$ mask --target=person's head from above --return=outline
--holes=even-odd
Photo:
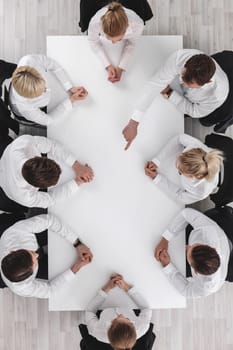
[[[122,315],[118,315],[112,322],[111,325],[108,330],[108,337],[110,344],[114,350],[130,350],[135,345],[137,337],[136,332],[136,330],[134,324],[127,318]]]
[[[128,20],[127,16],[123,7],[120,3],[116,2],[112,2],[108,5],[108,9],[106,13],[101,17],[102,25],[102,29],[107,39],[115,43],[123,39],[123,38],[128,26]]]
[[[182,78],[183,84],[185,87],[192,88],[200,88],[204,85],[211,82],[211,79],[215,73],[216,70],[216,66],[212,58],[207,55],[203,54],[198,54],[191,57],[191,58],[187,60],[182,71]]]
[[[182,153],[178,156],[176,164],[179,174],[191,178],[201,179],[205,178],[207,181],[211,181],[218,172],[219,172],[221,164],[223,160],[223,155],[221,151],[217,150],[211,150],[210,152],[206,152],[200,148],[194,148]]]
[[[30,277],[33,273],[38,264],[38,256],[39,256],[36,252],[29,250],[22,249],[14,251],[13,251],[4,257],[1,263],[1,268],[4,275],[9,281],[14,282],[20,282]]]
[[[186,253],[188,262],[194,270],[196,274],[207,275],[205,276],[210,275],[215,273],[218,269],[220,265],[220,258],[216,250],[213,248],[207,245],[196,243],[198,244],[188,245],[186,247]]]
[[[41,96],[46,90],[46,86],[45,81],[38,71],[34,68],[29,66],[19,66],[21,67],[17,67],[12,76],[12,85],[13,87],[20,96],[27,98],[35,98]]]
[[[41,189],[45,189],[52,186],[56,185],[59,179],[61,173],[61,169],[59,165],[55,161],[43,156],[41,157],[37,156],[28,160],[23,164],[22,171],[22,175],[25,180],[31,185],[37,188]]]

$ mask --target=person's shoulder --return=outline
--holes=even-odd
[[[130,20],[130,19],[138,22],[139,21],[143,23],[143,21],[139,15],[133,10],[125,7],[123,7],[126,14],[129,20]]]
[[[29,54],[24,56],[19,60],[18,64],[18,68],[20,66],[33,66],[39,58],[40,55],[34,54]]]

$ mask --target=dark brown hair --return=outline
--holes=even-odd
[[[104,33],[110,37],[115,37],[124,34],[128,26],[128,18],[125,12],[123,7],[120,3],[116,2],[112,2],[108,5],[108,9],[106,13],[101,17],[102,23],[102,28]]]
[[[215,249],[207,245],[198,245],[192,249],[191,255],[192,261],[192,267],[199,273],[203,275],[210,275],[216,272],[218,269],[220,265],[220,258],[218,254]]]
[[[24,280],[28,278],[33,272],[33,263],[31,254],[26,250],[24,249],[19,249],[21,250],[14,251],[10,253],[4,257],[1,263],[1,268],[3,273],[6,278],[12,282],[19,282]]]
[[[115,319],[108,330],[108,336],[110,344],[115,350],[131,350],[131,348],[135,345],[136,341],[136,331],[134,326],[132,323],[120,322]]]
[[[35,187],[43,189],[56,185],[60,176],[61,172],[60,166],[54,161],[48,158],[36,156],[36,157],[30,159],[25,162],[22,168],[22,174],[25,180],[30,184]]]
[[[214,74],[216,70],[216,66],[212,58],[204,54],[198,54],[193,56],[185,63],[184,67],[186,70],[184,74],[182,76],[183,81],[186,83],[196,83],[200,86],[202,86],[210,81]]]

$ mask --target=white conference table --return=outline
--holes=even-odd
[[[158,189],[144,173],[144,166],[173,135],[183,132],[184,120],[183,115],[168,101],[159,96],[153,102],[140,126],[138,135],[128,151],[124,151],[125,142],[122,135],[122,129],[126,125],[147,81],[171,53],[182,47],[182,36],[143,36],[138,44],[129,69],[124,75],[121,82],[113,84],[107,81],[107,75],[99,60],[91,50],[86,36],[55,36],[47,38],[47,54],[58,61],[69,74],[75,85],[84,85],[89,93],[88,98],[78,103],[68,117],[48,129],[48,137],[58,140],[71,150],[81,163],[87,163],[94,169],[95,177],[93,182],[82,185],[74,196],[50,208],[64,223],[70,226],[91,249],[94,255],[93,262],[80,270],[73,281],[62,288],[57,295],[49,299],[49,310],[85,310],[89,301],[103,285],[112,273],[117,272],[122,273],[127,281],[139,288],[153,309],[186,307],[186,300],[174,288],[163,273],[161,265],[154,259],[154,249],[167,225],[183,206],[175,201]],[[52,232],[49,232],[49,274],[51,279],[72,265],[76,257],[76,252],[69,243]],[[172,260],[181,272],[185,272],[184,238],[182,235],[170,243],[169,250]],[[118,287],[109,293],[108,299],[103,307],[128,304],[127,296]],[[121,50],[121,43],[115,44],[112,50],[105,41],[106,48],[116,64]],[[175,167],[168,159],[165,167],[174,181],[179,181]],[[63,166],[62,182],[73,177],[72,171]],[[55,97],[63,98],[61,90]]]

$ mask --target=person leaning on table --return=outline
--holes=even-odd
[[[47,215],[44,214],[20,221],[7,229],[3,234],[0,240],[1,264],[1,273],[4,283],[15,293],[21,296],[27,297],[48,298],[57,292],[67,283],[75,278],[75,274],[84,266],[92,261],[92,254],[89,248],[80,242],[76,234],[66,227],[54,216],[49,214]],[[43,254],[42,257],[42,270],[40,267],[40,259],[37,251],[39,247],[38,243],[41,232],[48,229],[51,230],[66,239],[73,244],[77,252],[78,257],[72,267],[50,281],[44,281],[45,267],[43,263]]]
[[[228,270],[228,264],[230,253],[230,246],[229,241],[224,231],[213,221],[202,213],[190,208],[187,208],[182,210],[178,216],[173,220],[166,231],[164,232],[163,237],[155,249],[155,258],[162,264],[164,273],[179,292],[187,298],[194,298],[207,296],[219,290],[225,282]],[[185,232],[185,228],[189,223],[192,227],[191,233],[186,233],[186,237],[188,244],[186,247],[186,252],[187,264],[186,277],[182,275],[171,261],[168,251],[168,245],[170,240],[180,234]]]
[[[62,117],[70,111],[76,101],[84,99],[87,95],[87,90],[83,87],[74,87],[68,76],[61,66],[54,60],[43,55],[35,55],[22,56],[17,68],[14,72],[12,78],[12,84],[10,90],[10,103],[12,111],[19,117],[23,117],[33,122],[47,126],[56,120]],[[48,113],[44,112],[44,107],[47,107],[51,99],[52,94],[55,94],[55,91],[51,91],[49,80],[49,76],[52,72],[61,84],[67,93],[67,98],[56,106],[55,108]]]
[[[108,73],[108,80],[113,83],[120,80],[123,72],[127,70],[129,60],[132,55],[138,40],[142,33],[144,26],[143,20],[133,11],[124,7],[118,2],[114,1],[101,9],[93,16],[89,24],[88,31],[88,39],[93,50],[97,54]],[[108,40],[114,44],[120,41],[124,41],[124,46],[120,60],[119,65],[116,67],[112,64],[108,57],[100,40],[100,36],[104,36]]]
[[[193,49],[182,49],[173,53],[167,60],[164,65],[150,80],[128,124],[123,130],[123,134],[127,142],[126,148],[127,150],[137,133],[138,124],[156,97],[160,94],[167,99],[179,109],[182,113],[194,118],[201,118],[208,115],[223,104],[227,97],[229,90],[229,82],[227,76],[214,59],[202,53],[201,51]]]
[[[70,152],[63,146],[56,142],[45,137],[39,136],[24,135],[19,137],[7,146],[0,160],[0,186],[7,197],[27,207],[37,207],[46,208],[54,204],[58,201],[67,198],[78,190],[79,186],[85,182],[92,181],[94,175],[92,169],[87,165],[80,164]],[[60,177],[61,169],[57,162],[57,160],[70,166],[74,171],[75,175],[75,179],[71,180],[64,184],[54,187],[46,192],[40,190],[56,185]],[[48,153],[48,158],[44,155]]]
[[[90,334],[100,341],[108,343],[115,349],[131,349],[136,342],[136,340],[145,334],[149,328],[152,315],[152,311],[146,307],[147,303],[137,289],[125,282],[123,276],[119,274],[115,274],[110,277],[108,281],[104,286],[90,302],[87,307],[87,311],[85,313],[85,320],[89,333]],[[107,297],[109,291],[116,287],[118,287],[125,291],[132,300],[141,310],[139,316],[136,316],[133,310],[126,307],[121,307],[109,308],[102,311],[98,320],[96,313],[101,307]]]
[[[185,134],[181,134],[171,139],[166,145],[152,161],[147,162],[145,166],[145,174],[153,180],[153,183],[170,195],[185,204],[190,204],[208,197],[212,192],[216,191],[219,182],[220,170],[223,158],[222,157],[222,152],[218,150],[214,150],[208,147],[197,139]],[[165,176],[167,175],[162,173],[158,170],[166,159],[171,159],[175,163],[180,176],[181,185],[176,185]],[[177,155],[182,149],[182,153],[177,156]]]

